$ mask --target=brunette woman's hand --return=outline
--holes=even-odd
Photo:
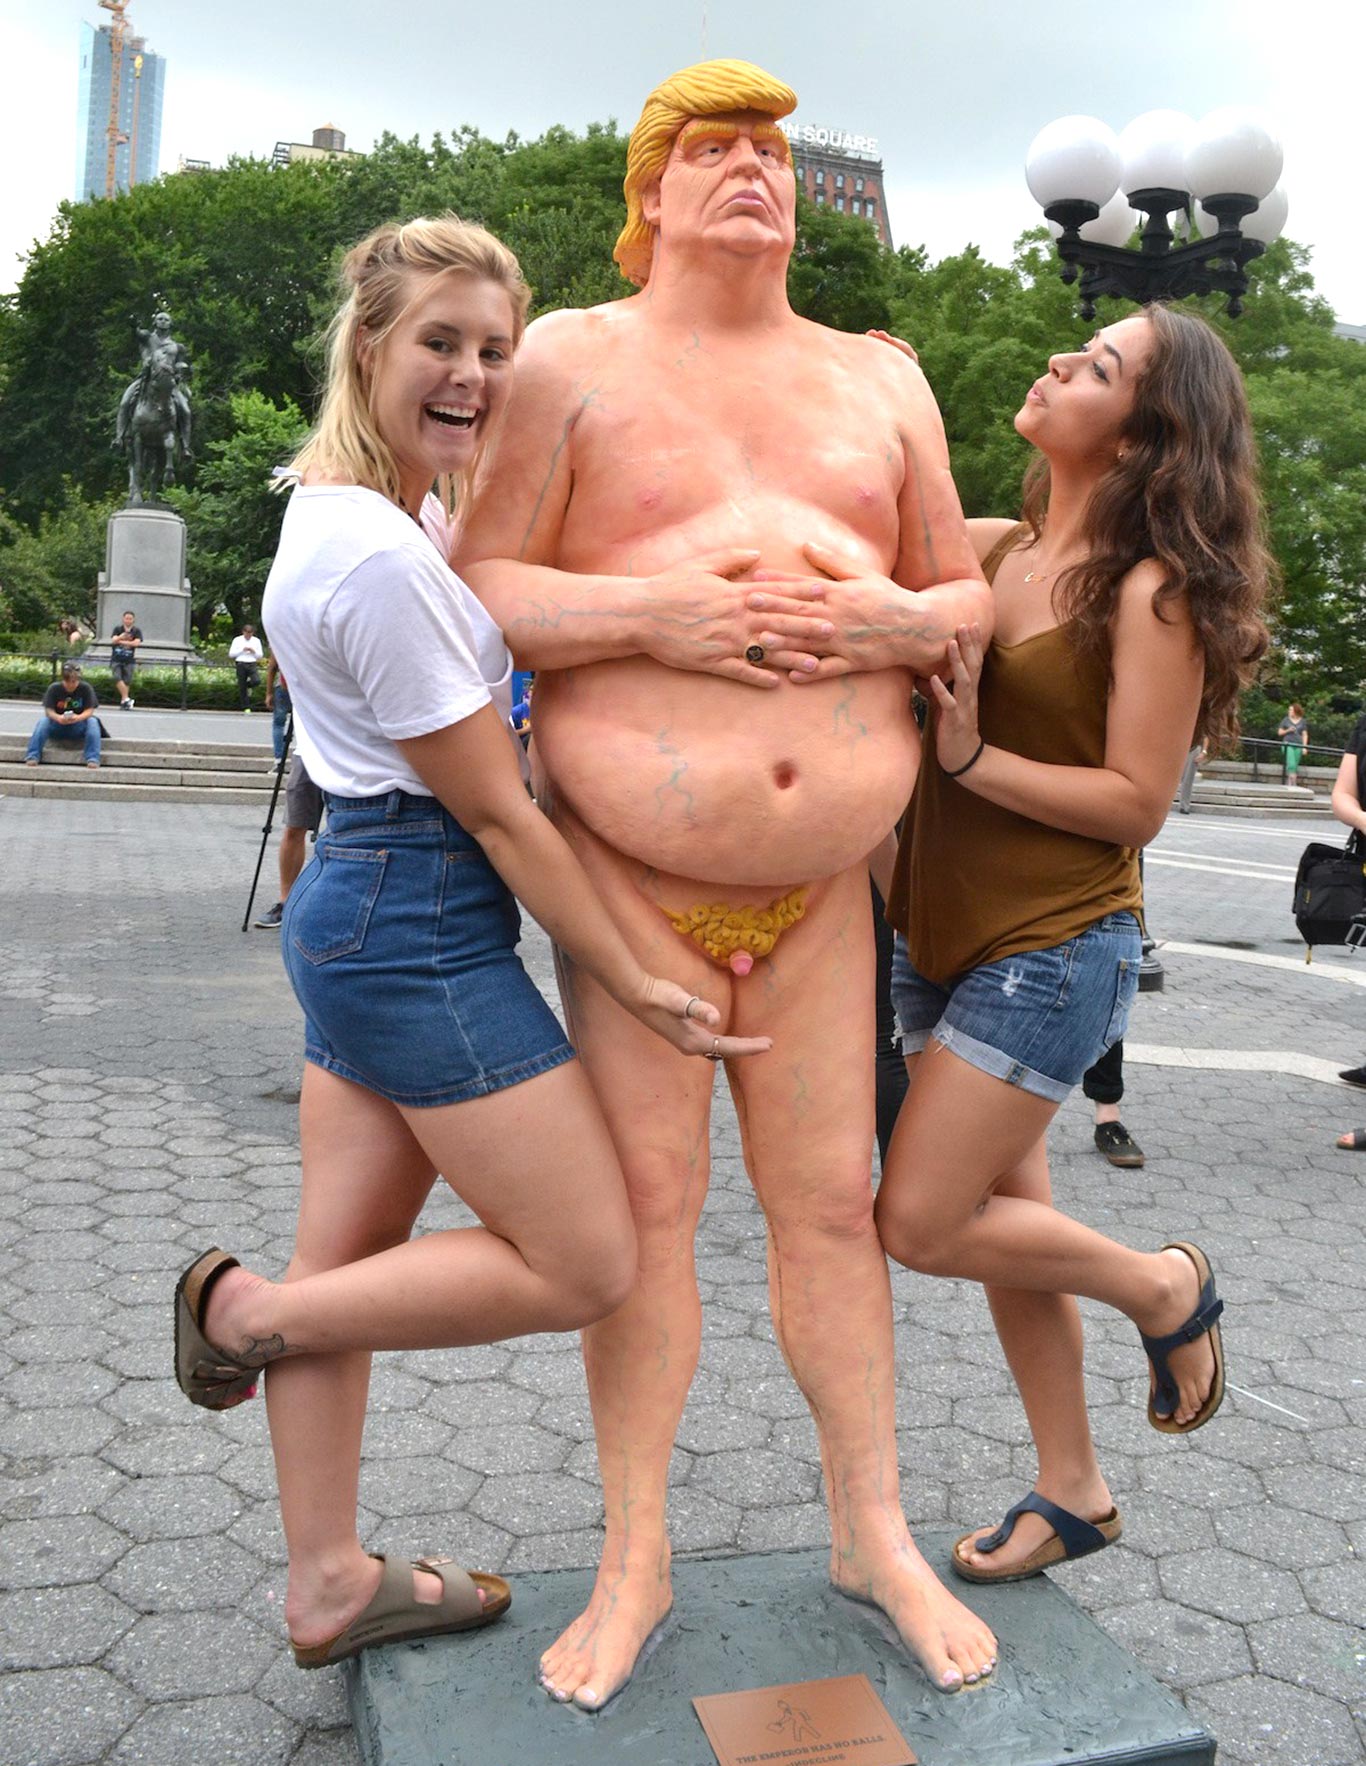
[[[978,725],[978,689],[984,658],[980,627],[959,626],[955,639],[948,643],[948,660],[952,682],[952,690],[937,676],[930,677],[929,685],[937,707],[936,734],[936,752],[942,770],[949,774],[967,767],[979,749],[981,738]]]
[[[631,1008],[640,1021],[686,1055],[722,1060],[764,1053],[772,1048],[772,1039],[768,1037],[745,1038],[719,1034],[721,1014],[715,1006],[670,981],[646,975],[638,1002]]]
[[[871,329],[865,334],[871,338],[889,345],[902,353],[912,361],[918,364],[918,352],[906,341],[880,329]]]

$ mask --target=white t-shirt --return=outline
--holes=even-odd
[[[497,624],[446,562],[450,538],[444,513],[433,497],[424,502],[421,528],[382,494],[356,485],[313,485],[293,489],[261,610],[275,656],[290,685],[300,755],[310,776],[326,793],[371,798],[398,788],[417,795],[432,795],[395,746],[396,740],[428,734],[462,720],[492,702],[508,727],[512,661]],[[522,749],[508,730],[520,761]]]
[[[263,647],[259,639],[255,637],[248,638],[240,634],[232,641],[229,651],[229,659],[235,662],[242,661],[260,662],[263,657]]]

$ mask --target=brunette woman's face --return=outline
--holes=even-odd
[[[1122,437],[1134,403],[1135,389],[1153,347],[1153,329],[1147,317],[1136,315],[1100,330],[1081,350],[1051,356],[1046,374],[1032,386],[1014,422],[1018,432],[1053,461],[1111,464],[1120,451]]]
[[[378,430],[394,456],[410,508],[409,489],[420,484],[423,494],[439,474],[460,474],[473,464],[483,440],[506,405],[513,379],[514,317],[510,294],[497,283],[472,274],[450,272],[413,279],[414,291],[405,310],[371,358],[370,406]]]

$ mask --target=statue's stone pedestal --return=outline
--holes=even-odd
[[[125,610],[131,609],[145,638],[138,650],[138,662],[176,662],[194,654],[190,641],[190,583],[185,574],[187,525],[179,515],[166,507],[148,506],[119,509],[108,521],[106,567],[98,576],[95,651],[102,651]]]
[[[936,1693],[909,1660],[885,1617],[834,1594],[827,1581],[827,1553],[809,1551],[674,1562],[675,1609],[635,1680],[596,1717],[553,1703],[534,1680],[538,1655],[585,1605],[594,1581],[591,1569],[517,1575],[509,1615],[485,1630],[368,1651],[346,1668],[350,1707],[361,1760],[374,1766],[714,1766],[714,1757],[690,1703],[693,1696],[865,1672],[924,1766],[1214,1766],[1216,1741],[1140,1665],[1045,1578],[1002,1587],[975,1587],[952,1580],[947,1563],[952,1532],[930,1533],[919,1540],[935,1568],[992,1627],[1001,1643],[1001,1665],[985,1685],[950,1696]]]

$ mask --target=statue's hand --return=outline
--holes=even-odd
[[[753,568],[761,554],[752,549],[726,548],[687,560],[645,581],[645,615],[642,645],[647,654],[670,667],[714,675],[767,690],[778,686],[780,676],[767,667],[745,660],[747,648],[762,641],[758,633],[765,625],[791,647],[792,662],[783,666],[814,670],[835,632],[825,615],[808,607],[819,595],[791,597],[788,605],[770,611],[751,606],[751,583],[732,580]]]
[[[837,634],[814,670],[791,667],[780,655],[774,658],[797,682],[826,679],[853,672],[871,672],[904,665],[924,674],[934,672],[943,661],[950,632],[941,631],[933,608],[918,615],[915,595],[901,588],[892,579],[829,548],[809,543],[802,550],[813,567],[832,580],[824,584],[824,601]],[[791,595],[795,586],[808,581],[786,573],[757,571],[754,583],[778,585],[783,595]]]

